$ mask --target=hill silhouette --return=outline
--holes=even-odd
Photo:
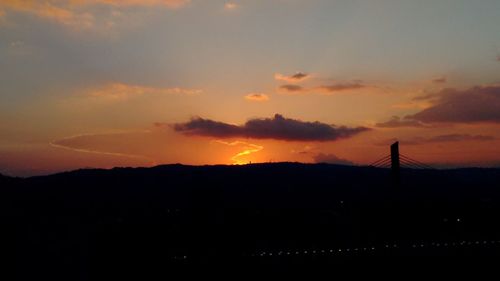
[[[110,170],[88,169],[25,179],[0,176],[0,210],[6,227],[2,233],[3,255],[10,259],[19,274],[27,278],[55,272],[67,280],[92,278],[103,273],[142,271],[155,272],[166,264],[232,263],[236,262],[285,264],[306,262],[325,263],[362,258],[396,256],[442,256],[453,257],[498,255],[500,251],[500,228],[497,223],[500,216],[500,169],[413,170],[402,169],[400,184],[395,184],[388,169],[331,165],[326,164],[269,163],[240,166],[199,166],[167,165],[150,168],[115,168]],[[19,270],[19,265],[33,269],[28,271]]]

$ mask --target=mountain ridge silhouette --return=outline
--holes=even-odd
[[[394,182],[389,169],[321,164],[279,163],[265,163],[246,165],[189,166],[177,164],[143,168],[84,169],[45,176],[22,178],[1,177],[0,200],[0,214],[6,227],[0,234],[0,243],[5,249],[2,254],[18,265],[33,270],[16,272],[27,279],[56,272],[65,280],[75,279],[83,274],[91,279],[103,273],[127,276],[131,271],[141,274],[148,272],[162,275],[164,264],[231,264],[236,263],[259,264],[335,263],[368,258],[411,256],[459,258],[475,256],[497,256],[500,252],[500,226],[496,223],[500,217],[500,169],[415,170],[401,169],[401,182]],[[331,249],[362,249],[358,252],[343,255],[318,254]],[[291,257],[280,257],[276,254],[294,251],[302,254]],[[473,241],[475,246],[451,247],[464,241],[468,243]],[[450,244],[450,248],[437,248],[436,244]],[[420,250],[414,245],[427,245]],[[385,249],[388,244],[399,247]],[[275,253],[265,257],[262,253]],[[361,252],[373,248],[377,250]]]

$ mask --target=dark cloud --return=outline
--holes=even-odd
[[[185,123],[179,123],[172,125],[175,131],[184,133],[190,135],[210,136],[215,137],[225,138],[230,137],[241,136],[244,132],[243,128],[235,125],[225,123],[202,118],[196,117]]]
[[[430,138],[426,141],[431,142],[449,142],[468,141],[489,141],[497,139],[493,136],[481,135],[458,134],[448,134],[446,135],[441,135]]]
[[[280,86],[280,90],[288,92],[297,93],[303,92],[308,93],[315,91],[318,91],[326,93],[332,93],[346,91],[356,90],[361,89],[369,87],[360,82],[353,82],[351,83],[340,83],[328,85],[324,85],[312,88],[305,88],[301,86],[293,84],[288,84]]]
[[[415,137],[410,139],[406,139],[400,140],[394,138],[385,140],[380,142],[376,143],[376,145],[385,146],[389,145],[395,142],[395,141],[399,141],[401,145],[420,145],[432,143],[454,142],[471,141],[492,141],[498,139],[494,136],[482,135],[458,134],[447,134],[445,135],[440,135],[426,138],[424,137]]]
[[[297,80],[299,80],[303,79],[309,76],[308,74],[299,72],[295,74],[290,77]]]
[[[212,137],[225,138],[240,137],[260,139],[272,139],[290,141],[333,141],[339,139],[348,138],[370,129],[363,127],[357,127],[353,128],[342,126],[336,126],[318,122],[307,122],[283,117],[282,115],[276,114],[273,118],[255,119],[248,120],[244,125],[239,126],[197,117],[192,119],[188,122],[175,124],[173,126],[173,130],[189,135],[208,136]]]
[[[318,87],[319,90],[331,93],[332,92],[346,91],[353,90],[362,89],[367,87],[367,85],[365,85],[360,82],[354,82],[352,83],[341,83],[330,85],[325,85]]]
[[[296,83],[304,80],[309,78],[310,76],[311,75],[306,73],[300,72],[295,73],[297,74],[291,75],[285,75],[278,73],[275,74],[275,79],[278,80],[285,81],[289,83]]]
[[[305,90],[302,86],[297,85],[287,84],[288,85],[284,85],[280,86],[280,90],[283,90],[289,92],[301,92]]]
[[[443,84],[447,82],[447,78],[445,77],[442,77],[434,79],[431,81],[436,84]]]
[[[316,163],[326,163],[330,164],[347,165],[351,166],[355,165],[353,162],[345,159],[340,158],[333,154],[326,154],[320,153],[316,155],[313,158]]]
[[[374,126],[384,128],[389,128],[410,127],[419,127],[417,128],[431,127],[417,120],[407,119],[401,119],[401,118],[397,116],[393,116],[389,121],[378,123]]]
[[[419,98],[427,101],[432,99],[434,105],[413,115],[406,116],[406,119],[419,121],[426,123],[437,123],[441,122],[446,123],[466,123],[489,122],[500,123],[500,86],[490,86],[484,87],[478,86],[466,90],[446,89],[438,93]]]

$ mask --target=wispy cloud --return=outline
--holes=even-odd
[[[113,138],[117,139],[121,136],[126,136],[132,133],[146,134],[151,132],[147,131],[142,131],[140,132],[127,132],[119,133],[97,134],[84,134],[76,135],[55,140],[49,143],[53,147],[68,150],[81,153],[86,153],[103,155],[137,159],[149,162],[155,165],[155,161],[143,155],[138,155],[105,150],[92,148],[89,144],[93,144],[97,140],[102,139],[106,139],[106,142],[109,141],[109,138]]]
[[[86,5],[100,4],[102,5],[125,6],[164,6],[172,8],[177,8],[185,5],[191,2],[190,0],[74,0],[71,2],[75,4]]]
[[[375,143],[377,145],[383,146],[387,146],[391,144],[396,141],[398,141],[404,145],[421,145],[433,143],[461,142],[465,142],[476,141],[476,142],[493,141],[497,139],[496,137],[487,135],[481,135],[459,134],[447,134],[445,135],[440,135],[429,137],[416,137],[404,139],[400,139],[400,140],[393,138],[385,140]]]
[[[278,73],[277,72],[274,76],[275,80],[284,81],[290,83],[296,83],[301,82],[309,78],[310,78],[311,75],[306,73],[300,72],[298,72],[292,75],[285,75]]]
[[[242,141],[226,142],[221,140],[217,140],[214,142],[221,144],[229,146],[241,146],[243,150],[240,152],[231,157],[233,164],[240,165],[248,163],[249,162],[243,159],[242,158],[251,154],[256,153],[265,148],[262,146],[257,145]]]
[[[242,137],[258,139],[272,139],[290,141],[333,141],[350,137],[369,130],[368,128],[362,127],[357,127],[353,128],[342,126],[340,127],[319,122],[307,122],[294,119],[286,118],[277,113],[273,118],[251,119],[241,126],[200,118],[201,117],[194,118],[185,123],[179,123],[172,125],[175,131],[189,135],[217,137],[222,138],[227,138]]]
[[[328,85],[323,85],[316,88],[318,90],[322,92],[331,93],[346,91],[357,90],[362,89],[367,87],[369,86],[365,85],[361,82],[352,82],[350,83],[339,83]]]
[[[432,83],[437,84],[443,84],[447,83],[447,77],[438,77],[434,79],[433,78]]]
[[[90,12],[77,9],[71,2],[51,1],[14,1],[4,1],[0,4],[0,8],[4,8],[6,12],[12,11],[32,14],[40,18],[46,19],[69,27],[87,29],[94,25],[95,18]]]
[[[6,19],[5,20],[6,14],[5,10],[3,10],[0,6],[0,26],[5,23]]]
[[[391,106],[392,108],[403,109],[419,109],[421,110],[429,107],[433,104],[427,101],[414,101],[416,100],[408,102],[394,104]]]
[[[238,6],[235,2],[228,1],[228,3],[227,1],[224,5],[224,9],[229,10],[233,10],[239,7]]]
[[[295,149],[291,150],[291,153],[296,154],[303,154],[301,155],[307,154],[311,154],[316,148],[316,147],[309,145],[307,145],[299,149]]]
[[[260,102],[264,102],[269,100],[269,96],[265,94],[261,93],[252,93],[245,96],[245,99],[249,101]]]
[[[305,94],[314,93],[329,94],[333,94],[341,92],[347,92],[359,90],[364,89],[370,86],[366,85],[359,81],[354,82],[336,83],[327,85],[323,85],[315,87],[307,88],[299,85],[293,84],[289,84],[281,85],[278,89],[279,92],[293,94],[303,93]]]
[[[278,89],[280,92],[289,93],[296,93],[307,92],[307,89],[299,85],[287,84],[288,85],[283,85],[278,88]]]
[[[391,119],[385,122],[378,123],[374,126],[384,128],[394,128],[407,127],[428,128],[433,127],[429,125],[417,120],[407,119],[401,119],[401,118],[397,116],[393,116]]]
[[[0,12],[7,13],[11,11],[31,14],[43,19],[49,20],[74,29],[90,29],[96,27],[96,15],[91,7],[98,6],[107,6],[112,9],[132,7],[156,7],[179,8],[189,3],[191,0],[74,0],[70,1],[48,0],[44,1],[32,0],[10,0],[0,2]],[[109,19],[103,22],[109,23]],[[114,14],[111,12],[110,17]]]
[[[90,90],[91,91],[86,92],[86,96],[94,98],[104,99],[109,100],[126,100],[131,98],[149,94],[159,95],[180,94],[190,95],[199,94],[203,91],[196,89],[187,89],[175,87],[173,88],[161,88],[133,85],[122,83],[111,83],[99,88]]]
[[[341,165],[352,166],[355,164],[351,161],[346,159],[340,158],[333,154],[326,154],[320,153],[316,155],[313,158],[316,163],[323,163],[334,164]]]

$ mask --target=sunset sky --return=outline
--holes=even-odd
[[[148,166],[173,163],[194,164],[238,164],[289,161],[366,165],[388,154],[390,143],[398,139],[404,154],[435,167],[500,166],[500,0],[206,0],[48,0],[42,1],[0,0],[0,173],[18,176],[39,175],[87,167]]]

